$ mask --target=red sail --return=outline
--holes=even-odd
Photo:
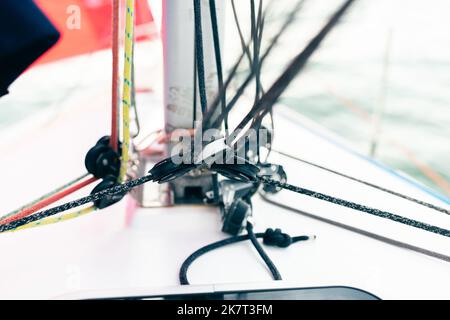
[[[59,30],[61,34],[61,38],[59,42],[36,62],[38,64],[50,62],[64,58],[87,53],[107,48],[111,46],[112,40],[111,29],[112,31],[112,0],[35,0],[35,1]],[[153,23],[153,18],[150,9],[146,0],[136,0],[136,8],[137,40],[150,40],[157,37],[156,29]],[[79,11],[80,14],[75,18],[79,17],[79,27],[74,28],[72,23],[74,18],[74,9]],[[121,1],[123,7],[125,1]]]

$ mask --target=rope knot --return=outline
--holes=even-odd
[[[284,233],[278,228],[274,230],[275,229],[268,228],[265,232],[263,238],[263,243],[267,245],[276,246],[280,247],[281,248],[285,248],[292,244],[293,242],[292,237],[288,234]]]

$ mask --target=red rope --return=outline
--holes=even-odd
[[[7,218],[1,221],[0,220],[0,225],[8,224],[9,223],[21,219],[30,215],[45,207],[49,206],[49,205],[54,203],[69,195],[98,180],[95,176],[84,181],[82,181],[62,191],[39,202],[30,207],[26,208],[15,215]]]
[[[113,62],[112,69],[112,108],[111,131],[111,135],[110,144],[114,151],[118,151],[118,141],[119,137],[118,128],[118,113],[119,91],[119,30],[120,28],[119,23],[120,7],[119,0],[113,0],[113,19],[112,30],[113,28],[112,37],[112,54]]]

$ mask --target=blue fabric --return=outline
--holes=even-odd
[[[60,34],[43,13],[32,0],[0,0],[0,97],[8,93],[8,88],[11,83],[17,79],[24,70],[58,41]]]

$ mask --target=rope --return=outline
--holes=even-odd
[[[125,49],[124,72],[123,88],[122,111],[123,138],[122,149],[120,174],[119,175],[119,182],[125,182],[128,167],[130,144],[130,109],[131,101],[132,79],[133,52],[134,34],[134,20],[135,4],[134,0],[127,0],[126,5],[126,18],[125,41]]]
[[[261,177],[261,182],[270,185],[311,197],[355,210],[359,211],[383,218],[416,228],[447,237],[450,237],[450,230],[449,230],[408,218],[395,214],[369,207],[339,198],[330,196],[322,193],[303,188],[286,183],[284,183],[270,179],[266,177]]]
[[[386,237],[361,229],[326,218],[317,215],[295,208],[290,207],[284,204],[276,202],[272,200],[267,197],[262,193],[260,193],[261,198],[265,201],[273,205],[322,222],[356,233],[394,246],[413,251],[422,254],[445,261],[450,263],[450,256],[449,256],[416,246],[411,245],[407,243],[399,241]]]
[[[222,67],[222,62],[220,44],[219,32],[218,27],[217,14],[215,0],[209,0],[210,10],[211,22],[213,37],[214,47],[216,63],[217,74],[218,84],[218,94],[220,95],[221,105],[221,110],[223,114],[226,104],[226,90],[224,90],[223,72]],[[225,138],[228,139],[228,115],[224,119]]]
[[[92,202],[102,199],[109,196],[121,193],[125,193],[136,187],[152,180],[152,175],[146,175],[146,176],[133,180],[128,181],[122,184],[114,186],[82,198],[57,206],[11,222],[7,224],[0,225],[0,233],[8,231],[13,230],[22,226],[60,213],[83,205]]]
[[[205,114],[207,109],[207,100],[205,82],[205,69],[204,64],[203,41],[202,25],[201,12],[201,5],[200,0],[193,0],[194,7],[195,33],[195,50],[197,69],[198,82],[200,99],[202,114]]]
[[[234,96],[231,100],[227,105],[225,109],[225,113],[220,114],[214,121],[212,118],[213,113],[209,113],[205,120],[204,124],[212,123],[209,125],[204,126],[207,127],[217,127],[219,123],[223,122],[224,116],[228,114],[237,102],[244,92],[247,86],[248,86],[255,75],[255,69],[251,67],[250,73],[241,85],[237,90]],[[271,40],[269,46],[265,50],[261,57],[260,62],[260,67],[262,66],[269,55],[278,42],[280,38],[286,31],[295,19],[297,15],[305,0],[301,0],[296,3],[295,7],[286,18],[283,24],[275,35]],[[246,55],[243,51],[242,56]]]
[[[254,119],[257,114],[261,112],[260,116],[264,116],[271,108],[292,81],[305,66],[309,59],[329,33],[337,24],[341,18],[349,8],[353,4],[354,0],[347,0],[332,16],[330,19],[314,38],[307,45],[293,60],[286,69],[259,101],[253,107],[241,121],[232,134],[230,140],[232,140],[236,137],[240,130],[244,128],[249,122]]]
[[[246,229],[250,240],[260,256],[266,264],[270,271],[272,275],[274,280],[282,280],[282,276],[277,268],[274,263],[267,254],[261,245],[257,240],[256,236],[253,230],[253,226],[251,222],[247,222]],[[270,239],[269,241],[265,240],[265,243],[270,243]]]
[[[267,177],[259,177],[259,181],[263,183],[318,199],[376,216],[426,231],[447,237],[450,237],[450,230],[449,230],[391,213],[362,205],[342,199],[334,197],[318,192],[274,180]],[[104,190],[50,209],[36,213],[30,216],[24,217],[6,224],[0,225],[0,233],[15,229],[29,223],[43,219],[82,205],[113,195],[120,193],[125,193],[138,186],[150,181],[158,181],[161,177],[157,177],[150,174],[145,176]],[[216,165],[216,171],[223,175],[233,177],[238,177],[243,174],[240,171],[250,174],[252,165],[244,165],[240,166],[239,173],[232,166],[222,165]],[[159,173],[160,176],[166,176],[166,175],[179,177],[180,173],[185,174],[192,170],[196,166],[178,166],[173,163],[172,168],[168,174]],[[157,165],[151,171],[161,171],[161,168],[170,163],[170,157]],[[246,166],[250,169],[245,169]]]
[[[300,158],[277,150],[272,149],[272,151],[281,155],[317,168],[334,174],[356,182],[363,184],[382,191],[404,199],[418,204],[440,212],[450,215],[450,210],[443,208],[421,200],[405,195],[389,189],[383,187],[369,182],[331,169],[317,164]]]
[[[10,232],[14,232],[38,227],[43,226],[54,224],[61,222],[67,221],[86,215],[93,212],[97,210],[96,206],[91,206],[86,208],[70,213],[57,217],[51,217],[41,220],[30,223],[17,228],[10,231]]]
[[[6,214],[0,218],[0,223],[7,218],[11,217],[17,214],[25,209],[30,207],[44,200],[49,197],[54,195],[80,181],[89,176],[88,172],[79,177],[54,190],[42,196],[37,199],[32,201],[13,211],[7,214]]]
[[[31,215],[41,209],[48,206],[81,189],[97,180],[97,178],[93,177],[92,178],[76,183],[68,184],[68,187],[63,189],[48,196],[42,197],[43,199],[34,203],[34,204],[21,210],[13,215],[11,215],[0,221],[0,224],[5,225],[10,223],[21,219]]]
[[[113,150],[117,152],[119,143],[119,100],[119,31],[120,27],[119,22],[120,9],[119,0],[113,0],[113,22],[112,29],[113,31],[112,40],[112,101],[111,136],[110,145]]]
[[[213,163],[210,168],[213,171],[221,174],[226,177],[233,179],[241,179],[244,181],[252,181],[256,182],[256,180],[265,184],[288,190],[335,204],[383,218],[437,234],[450,238],[450,231],[442,228],[411,219],[385,211],[380,210],[342,199],[331,196],[318,192],[284,183],[265,177],[257,177],[258,168],[249,163],[241,165],[220,165]],[[177,178],[193,170],[202,166],[202,164],[175,164],[169,157],[155,165],[150,172],[152,173],[154,182],[166,182]]]
[[[198,77],[197,76],[198,69],[197,71],[197,63],[196,46],[194,46],[194,50],[193,75],[193,115],[192,128],[195,128],[196,124],[197,116],[197,94],[198,83],[197,81]]]
[[[316,237],[303,236],[291,237],[287,234],[281,233],[280,229],[273,230],[268,228],[265,233],[256,233],[232,237],[209,244],[197,250],[188,257],[183,263],[180,269],[179,275],[180,285],[190,285],[187,274],[189,268],[195,260],[207,253],[219,248],[232,244],[248,240],[260,238],[264,239],[264,244],[285,248],[294,243],[301,241],[306,241]],[[258,244],[260,246],[259,241]]]
[[[132,82],[131,95],[131,106],[133,110],[133,116],[134,116],[133,120],[136,127],[136,132],[133,133],[131,137],[133,139],[139,136],[141,130],[141,126],[137,104],[136,97],[136,91],[135,70],[135,42],[133,42],[132,64],[132,75],[131,80],[132,78],[131,84]]]
[[[255,71],[255,92],[254,105],[258,102],[261,97],[261,93],[263,92],[263,88],[261,82],[261,65],[259,59],[261,46],[261,42],[263,31],[262,18],[261,13],[262,11],[263,1],[261,0],[259,2],[258,16],[256,18],[256,13],[254,0],[251,0],[251,27],[252,37],[254,38],[253,43],[254,46],[253,51],[253,60],[252,67]],[[256,128],[258,132],[261,128],[262,120],[264,119],[256,117],[255,121],[253,124]],[[256,153],[258,164],[260,161],[260,148],[258,147]],[[260,136],[259,133],[256,137],[258,146],[260,145]],[[260,30],[258,30],[258,26],[260,26]]]
[[[255,0],[250,0],[251,10],[251,31],[253,39],[253,59],[252,68],[254,69],[255,77],[255,103],[260,99],[261,83],[260,75],[261,67],[259,61],[260,45],[258,32],[257,25],[260,21],[260,13],[256,18]],[[262,6],[262,0],[260,0],[258,12],[259,14]]]
[[[232,9],[235,23],[241,44],[242,49],[245,53],[249,61],[250,65],[252,64],[252,59],[249,51],[245,41],[237,13],[237,11],[235,5],[235,0],[231,0]]]

